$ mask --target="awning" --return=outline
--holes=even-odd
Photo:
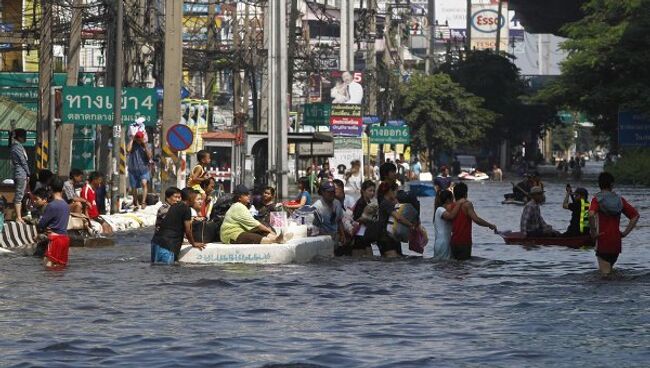
[[[288,133],[288,139],[289,143],[309,143],[314,142],[312,143],[325,142],[333,142],[333,137],[331,133],[319,132],[312,133]]]
[[[4,97],[0,97],[0,130],[12,130],[11,121],[14,119],[16,123],[15,128],[21,128],[27,130],[36,130],[37,122],[37,114],[34,112],[27,109],[18,103]]]

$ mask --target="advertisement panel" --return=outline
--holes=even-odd
[[[633,147],[650,147],[650,118],[649,116],[629,111],[619,112],[618,118],[619,130],[618,138],[620,146]]]
[[[363,72],[331,71],[310,76],[309,96],[310,102],[320,102],[336,104],[361,104],[363,101],[364,90],[363,89]]]
[[[509,13],[507,8],[508,3],[504,1],[502,5],[501,15],[499,17],[498,4],[500,2],[494,0],[486,1],[475,1],[472,2],[471,21],[472,32],[471,33],[471,47],[478,50],[489,49],[496,49],[496,45],[497,31],[500,31],[500,49],[505,51],[508,50],[508,44],[509,38],[508,27],[509,21],[508,17]]]
[[[332,116],[330,119],[330,129],[333,135],[336,136],[361,137],[363,130],[362,117],[350,117]]]

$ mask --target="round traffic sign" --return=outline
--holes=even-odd
[[[193,143],[194,135],[191,129],[187,125],[181,124],[174,125],[168,130],[166,138],[169,146],[172,150],[178,151],[182,151],[188,149],[191,145]]]

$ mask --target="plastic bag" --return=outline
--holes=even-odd
[[[425,248],[428,243],[428,236],[425,229],[420,225],[416,230],[411,231],[409,237],[409,250],[421,254],[423,253]]]
[[[288,226],[288,219],[287,212],[282,211],[280,212],[270,212],[270,224],[273,228],[278,229],[282,229]]]

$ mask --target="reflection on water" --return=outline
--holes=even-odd
[[[60,272],[44,271],[36,258],[0,258],[0,347],[0,365],[43,366],[119,365],[184,366],[220,365],[227,366],[321,366],[325,367],[520,366],[646,366],[650,355],[649,283],[650,279],[648,236],[648,189],[622,188],[621,192],[642,211],[641,229],[628,236],[618,265],[620,272],[613,280],[602,280],[596,272],[593,251],[553,247],[527,248],[504,245],[499,237],[482,228],[475,227],[474,259],[468,262],[435,263],[413,258],[392,261],[343,259],[323,260],[304,265],[268,266],[235,265],[223,266],[152,267],[147,263],[149,232],[123,235],[118,246],[108,249],[72,249],[70,268]],[[499,204],[510,184],[471,184],[470,195],[479,214],[505,230],[517,228],[521,207]],[[571,215],[561,208],[565,183],[549,184],[548,202],[541,211],[553,226],[564,229]],[[428,231],[433,234],[431,199],[423,199],[424,218]]]

